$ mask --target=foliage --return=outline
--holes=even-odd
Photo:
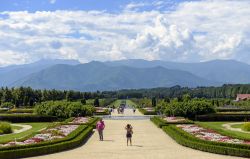
[[[53,116],[47,116],[31,114],[0,114],[0,120],[3,121],[7,121],[16,123],[25,122],[49,122],[56,121],[57,119],[57,117]]]
[[[8,102],[8,103],[12,103],[12,106],[21,107],[29,106],[33,106],[37,103],[48,101],[64,100],[73,101],[77,101],[83,99],[103,98],[105,96],[99,92],[88,92],[70,91],[72,90],[67,91],[55,90],[56,89],[48,90],[36,90],[29,87],[9,88],[5,87],[7,88],[0,88],[0,104]]]
[[[94,106],[99,107],[100,106],[99,99],[97,98],[95,98],[94,103],[93,102]]]
[[[190,98],[180,101],[177,98],[172,100],[168,103],[164,101],[160,101],[157,106],[156,108],[158,111],[163,113],[167,115],[168,116],[181,116],[186,117],[193,118],[197,115],[212,113],[216,112],[215,111],[215,109],[213,105],[205,100],[201,99],[192,99],[194,100],[188,99]]]
[[[3,108],[9,108],[9,109],[13,108],[14,105],[10,102],[4,102],[6,103],[2,103],[1,106]]]
[[[59,139],[51,142],[51,141],[30,145],[23,145],[12,147],[5,147],[1,149],[0,154],[0,158],[9,159],[11,159],[29,157],[41,155],[58,152],[76,147],[82,144],[83,140],[86,140],[87,138],[91,133],[93,129],[93,127],[83,125],[78,128],[78,129],[74,131],[68,136],[62,139]]]
[[[7,134],[12,133],[12,129],[10,123],[6,122],[0,122],[0,135],[3,134]]]
[[[143,114],[146,115],[157,115],[157,112],[155,111],[148,111],[142,108],[137,109]]]
[[[247,122],[243,124],[242,129],[246,131],[250,131],[250,122]]]
[[[195,120],[202,121],[246,121],[250,120],[250,114],[246,114],[242,113],[244,114],[211,114],[201,115],[197,115],[195,118]]]
[[[225,129],[222,125],[227,123],[229,122],[196,122],[196,124],[207,129],[210,129],[215,130],[215,131],[220,133],[220,134],[234,138],[240,139],[243,140],[250,140],[250,137],[248,133],[241,132],[237,131],[229,130],[230,129]]]
[[[94,107],[89,105],[84,105],[79,102],[75,102],[59,101],[46,101],[48,102],[43,102],[35,107],[35,111],[38,115],[42,115],[55,116],[59,118],[66,118],[80,116],[89,116],[93,115],[94,109]]]
[[[249,151],[250,146],[248,145],[237,144],[223,143],[216,142],[204,140],[199,139],[188,133],[180,129],[173,125],[163,126],[163,130],[178,143],[184,146],[185,146],[203,151],[221,154],[226,155],[238,156],[245,157],[250,157],[250,149]]]

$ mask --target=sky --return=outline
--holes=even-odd
[[[220,59],[231,59],[241,61],[250,64],[250,0],[7,0],[0,0],[0,66],[29,63],[42,59],[75,59],[85,63],[93,60],[102,61],[107,61],[127,59],[135,59],[158,60],[181,62],[199,62]]]

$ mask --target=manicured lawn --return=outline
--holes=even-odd
[[[126,101],[128,105],[138,107],[137,104],[130,100],[126,100]]]
[[[240,128],[244,125],[242,124],[236,124],[231,126],[233,128]]]
[[[26,131],[16,134],[9,134],[2,136],[0,136],[0,143],[4,143],[17,139],[25,137],[31,135],[31,134],[36,132],[42,129],[47,127],[50,123],[17,123],[20,124],[31,125],[32,127],[32,128]]]
[[[239,132],[226,129],[222,126],[222,125],[226,123],[231,123],[229,122],[195,122],[199,125],[205,128],[213,129],[214,130],[219,133],[223,135],[229,136],[235,138],[247,140],[250,140],[250,134],[248,133]]]
[[[11,125],[13,131],[15,128],[15,130],[19,130],[23,128],[22,127],[16,126]]]

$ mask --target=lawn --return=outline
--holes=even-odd
[[[245,133],[236,131],[229,130],[224,128],[222,125],[227,123],[231,123],[229,122],[195,122],[199,125],[205,128],[206,128],[212,129],[219,133],[223,135],[229,136],[235,138],[246,140],[250,140],[250,135],[249,133]],[[237,124],[236,127],[239,128],[241,124]]]
[[[11,125],[12,130],[19,130],[23,128],[19,126],[15,126]]]
[[[33,133],[37,132],[42,129],[47,127],[50,123],[46,123],[42,122],[44,123],[17,123],[20,124],[31,125],[32,127],[32,128],[26,131],[16,134],[9,134],[1,136],[0,137],[0,143],[5,143],[16,139],[23,138],[32,134]]]

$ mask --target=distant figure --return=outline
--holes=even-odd
[[[135,107],[134,109],[133,107],[133,113],[137,112],[136,111]]]
[[[97,122],[96,127],[96,128],[99,134],[99,137],[100,141],[103,141],[103,131],[105,127],[104,121],[101,119]]]
[[[125,126],[126,131],[127,145],[128,147],[128,142],[130,142],[130,146],[132,146],[132,141],[133,127],[129,124],[127,124],[126,128]]]

